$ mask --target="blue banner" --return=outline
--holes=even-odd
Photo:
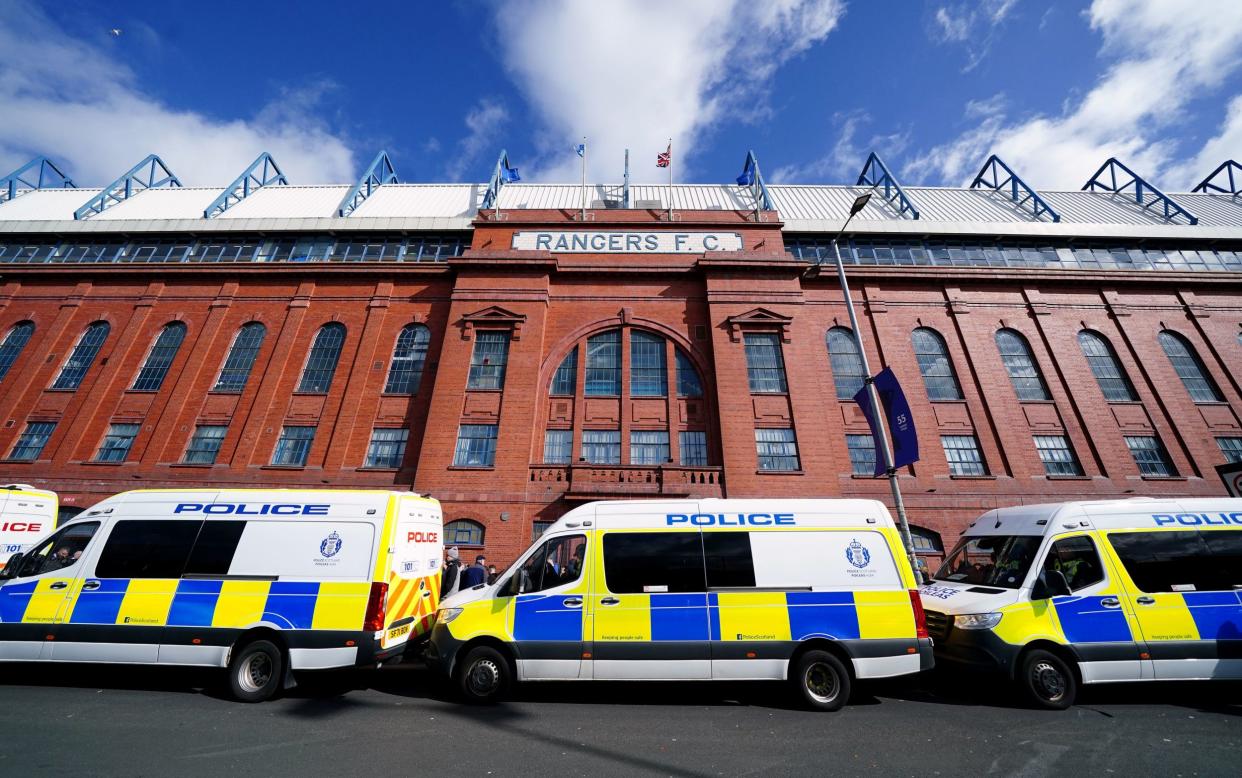
[[[885,415],[893,447],[893,466],[896,470],[919,460],[917,437],[912,414],[907,401],[896,377],[890,368],[886,368],[874,377],[874,381]],[[872,406],[869,390],[865,386],[854,397],[868,422],[876,448],[875,476],[880,476],[886,473],[880,451],[878,418]]]

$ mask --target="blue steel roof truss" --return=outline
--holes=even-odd
[[[287,179],[268,152],[263,152],[204,210],[204,218],[209,219],[219,216],[260,188],[270,185],[288,185]]]
[[[762,178],[757,158],[751,149],[746,156],[742,173],[736,180],[738,185],[747,188],[750,192],[755,203],[756,217],[760,210],[775,210],[766,185]]]
[[[494,171],[482,200],[481,209],[490,209],[496,207],[500,191],[504,184],[517,182],[521,180],[517,169],[512,167],[509,162],[506,150],[501,150]]]
[[[1192,225],[1198,224],[1198,218],[1154,186],[1139,176],[1115,158],[1109,158],[1081,189],[1093,191],[1101,190],[1118,194],[1128,194],[1126,190],[1132,189],[1135,201],[1145,211],[1156,205],[1161,207],[1164,219],[1170,221],[1180,214]]]
[[[1193,192],[1230,194],[1235,197],[1242,193],[1242,165],[1230,158],[1224,162],[1210,174],[1192,190]]]
[[[347,217],[357,209],[378,187],[390,183],[394,184],[399,183],[395,170],[385,150],[381,150],[359,180],[343,198],[337,210],[337,215],[341,217]]]
[[[0,203],[13,199],[21,191],[49,188],[76,188],[74,182],[68,177],[46,156],[38,156],[0,180]]]
[[[1036,219],[1046,214],[1055,222],[1060,222],[1061,217],[1034,189],[1027,184],[1005,163],[994,153],[988,159],[971,184],[970,188],[986,187],[1008,195],[1011,200],[1020,208],[1029,204]]]
[[[143,190],[165,186],[182,186],[180,181],[157,155],[151,154],[107,186],[74,212],[74,220],[80,220],[101,213],[108,208],[125,200]]]
[[[918,209],[914,203],[908,196],[883,162],[875,152],[871,152],[857,181],[857,185],[870,187],[876,189],[882,186],[884,199],[893,204],[897,205],[899,216],[909,213],[912,219],[918,220],[920,215]]]

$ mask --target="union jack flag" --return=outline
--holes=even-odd
[[[658,154],[657,159],[657,167],[662,168],[666,168],[670,166],[671,162],[671,142],[666,151]]]

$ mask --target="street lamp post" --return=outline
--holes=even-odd
[[[882,458],[891,490],[905,550],[917,580],[922,582],[922,576],[917,566],[911,535],[896,470],[893,465],[893,455],[889,439],[887,419],[882,409],[878,392],[875,386],[862,336],[862,331],[857,318],[839,247],[839,241],[853,217],[865,207],[871,196],[869,192],[857,197],[851,207],[848,217],[832,241],[837,272],[840,286],[843,293],[856,346],[860,359],[879,434],[876,443]]]

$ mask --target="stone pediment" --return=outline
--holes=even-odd
[[[728,317],[725,322],[729,328],[731,341],[735,342],[739,341],[742,332],[748,330],[756,330],[779,331],[783,342],[790,342],[789,329],[792,322],[792,317],[783,315],[766,308],[758,307],[744,313]]]
[[[498,306],[490,306],[481,310],[465,315],[461,318],[462,334],[463,339],[469,340],[473,331],[479,329],[508,329],[512,331],[512,340],[520,340],[521,329],[527,318],[526,315],[513,312]]]

